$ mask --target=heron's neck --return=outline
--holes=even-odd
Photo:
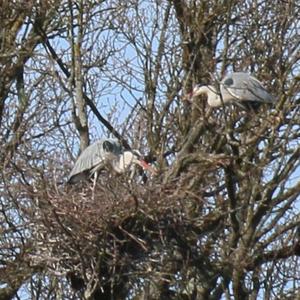
[[[113,161],[112,166],[115,172],[119,173],[123,173],[130,165],[133,161],[132,153],[129,151],[125,151],[123,154],[119,155],[119,157]]]
[[[218,93],[214,87],[209,85],[210,86],[204,86],[199,89],[203,91],[200,93],[206,93],[207,95],[207,102],[209,106],[214,107],[218,107],[222,106],[222,103],[220,95]]]

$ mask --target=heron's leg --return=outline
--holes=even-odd
[[[130,170],[129,183],[132,183],[135,175],[136,173],[136,166],[137,165],[133,164],[130,166]]]
[[[93,182],[92,197],[94,201],[95,194],[95,190],[98,177],[98,171],[95,171],[94,176]]]

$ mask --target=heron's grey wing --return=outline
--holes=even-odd
[[[68,183],[75,183],[81,180],[86,179],[90,176],[90,174],[104,167],[108,162],[113,160],[117,158],[122,152],[122,146],[117,140],[113,139],[101,139],[86,148],[81,154],[77,160],[68,178]]]
[[[222,100],[225,102],[230,102],[240,98],[239,97],[236,93],[234,93],[235,86],[235,82],[233,76],[232,78],[232,74],[228,74],[230,75],[225,76],[223,80],[221,81],[220,86],[220,91],[222,96]]]
[[[104,161],[106,157],[106,153],[103,150],[103,141],[99,140],[85,149],[78,158],[70,174],[68,179],[68,183],[74,183],[87,178],[90,176],[89,171],[102,163],[104,164]]]
[[[251,101],[272,103],[274,100],[273,96],[268,93],[262,83],[252,76],[246,73],[242,72],[237,72],[229,75],[224,78],[221,83],[221,92],[226,92],[232,96],[232,100],[247,101]]]
[[[226,76],[224,78],[221,82],[221,87],[220,87],[223,98],[231,98],[232,101],[240,101],[251,100],[253,97],[253,95],[249,93],[246,83],[249,79],[249,75],[245,73],[241,72],[234,72],[236,73],[229,74]]]
[[[275,100],[275,98],[269,93],[268,92],[261,82],[254,77],[253,76],[249,76],[249,79],[247,83],[247,88],[250,93],[254,96],[255,100],[255,101],[269,103],[273,103]]]

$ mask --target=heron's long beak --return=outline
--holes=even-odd
[[[153,167],[148,164],[147,162],[143,160],[139,160],[138,163],[143,169],[147,170],[153,174],[153,175],[157,174],[157,172],[156,168]]]

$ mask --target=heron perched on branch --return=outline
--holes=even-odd
[[[113,139],[101,139],[89,146],[81,153],[76,162],[68,178],[68,183],[71,184],[76,183],[87,178],[94,177],[93,189],[95,188],[96,182],[100,171],[106,167],[110,168],[114,171],[119,174],[124,173],[130,166],[135,165],[139,165],[144,169],[148,170],[152,173],[155,173],[155,170],[146,162],[141,158],[140,152],[136,150],[128,151],[123,151],[121,144],[117,140]]]
[[[186,96],[185,99],[191,101],[196,97],[203,94],[207,96],[207,102],[209,106],[214,107],[221,107],[224,105],[235,104],[244,108],[248,105],[253,106],[257,106],[257,104],[267,103],[271,104],[275,102],[275,98],[270,94],[259,80],[252,76],[246,73],[242,72],[234,72],[224,77],[220,83],[219,89],[218,89],[211,85],[205,86],[196,85],[191,93]]]

